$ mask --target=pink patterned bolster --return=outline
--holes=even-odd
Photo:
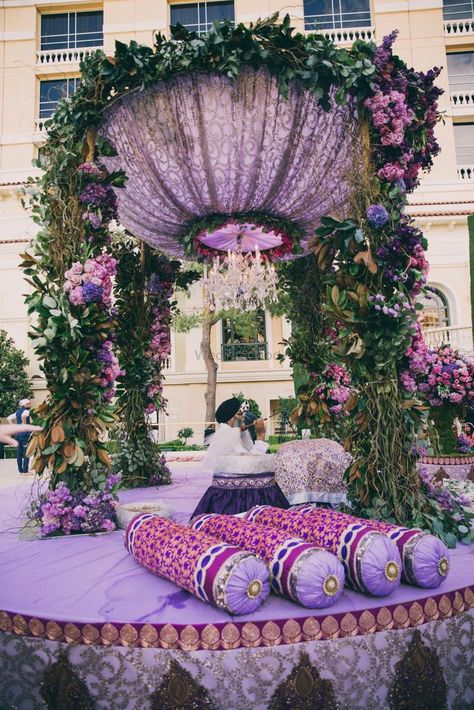
[[[278,528],[290,535],[295,535],[336,555],[343,565],[346,576],[346,582],[355,589],[378,596],[384,596],[394,590],[400,583],[401,560],[395,543],[384,535],[363,524],[355,523],[351,517],[340,512],[324,508],[313,509],[309,515],[297,509],[284,510],[268,506],[256,506],[245,515],[247,520],[263,525]]]
[[[377,531],[387,535],[397,546],[402,560],[404,581],[409,584],[429,588],[437,588],[445,579],[449,570],[449,554],[446,545],[437,537],[416,528],[410,529],[382,521],[364,519],[351,516],[354,522],[366,525]],[[314,505],[305,505],[297,508],[300,513],[312,513],[316,510]]]
[[[201,530],[218,539],[259,555],[269,566],[273,591],[307,607],[320,608],[329,606],[335,602],[342,592],[345,577],[342,565],[332,554],[298,538],[290,537],[283,531],[249,522],[240,518],[226,515],[204,514],[195,518],[191,523],[193,530]]]
[[[257,557],[234,546],[222,543],[209,535],[178,524],[172,521],[153,514],[142,514],[133,519],[128,525],[125,536],[125,546],[136,561],[150,571],[171,581],[201,599],[235,614],[253,612],[267,596],[270,590],[268,570],[263,562]]]

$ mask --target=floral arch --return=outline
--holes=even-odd
[[[97,467],[109,467],[110,459],[102,436],[116,419],[111,401],[116,378],[123,394],[120,365],[133,372],[133,358],[119,364],[113,349],[124,353],[115,308],[133,297],[130,281],[137,275],[126,239],[118,248],[110,243],[110,222],[117,219],[131,234],[169,254],[205,262],[222,244],[222,230],[234,222],[252,222],[274,262],[307,254],[289,265],[297,272],[305,262],[304,283],[293,285],[289,292],[303,319],[308,297],[317,293],[317,316],[306,319],[328,352],[328,332],[337,362],[350,368],[357,387],[345,407],[351,422],[346,444],[355,459],[346,477],[354,506],[365,513],[431,529],[438,519],[445,534],[456,525],[422,489],[412,448],[420,422],[421,402],[403,388],[399,378],[413,340],[419,339],[415,301],[426,280],[425,239],[404,213],[406,194],[416,188],[420,171],[429,169],[438,149],[434,134],[440,90],[433,84],[440,70],[417,73],[392,53],[395,32],[380,46],[357,40],[350,50],[339,48],[319,34],[294,34],[287,16],[281,24],[276,17],[248,26],[223,23],[201,37],[177,26],[169,40],[158,34],[154,48],[117,43],[114,58],[97,52],[83,61],[80,87],[69,102],[61,102],[49,125],[42,163],[44,173],[32,207],[41,226],[32,255],[25,255],[24,268],[34,290],[28,301],[39,322],[33,333],[51,394],[39,411],[44,420],[44,432],[31,439],[37,473],[51,469],[53,486],[61,480],[87,488],[97,481]],[[142,250],[141,260],[154,263],[140,273],[158,344],[166,330],[172,287],[180,265]],[[160,371],[163,353],[158,346],[148,385],[155,405],[160,407]],[[300,416],[308,416],[308,406],[330,420],[327,407],[302,394]],[[111,278],[119,269],[117,306],[111,306]],[[302,364],[314,370],[311,354]]]

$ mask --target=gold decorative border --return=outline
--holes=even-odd
[[[0,611],[0,631],[11,633],[21,636],[57,641],[74,644],[172,649],[180,649],[185,651],[208,650],[225,650],[250,647],[272,646],[320,640],[334,639],[418,626],[431,621],[447,619],[474,608],[474,587],[467,587],[461,590],[412,602],[408,605],[401,604],[319,617],[309,616],[298,620],[293,618],[263,622],[246,622],[193,625],[108,623],[98,624],[55,621],[26,616],[12,612]]]

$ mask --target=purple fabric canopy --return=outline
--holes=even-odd
[[[274,231],[264,231],[263,228],[251,223],[246,223],[240,224],[233,220],[228,222],[220,228],[210,232],[208,231],[198,236],[199,240],[205,245],[215,249],[237,251],[238,247],[244,253],[258,249],[263,250],[279,246],[282,242],[281,235]]]
[[[117,156],[103,159],[110,170],[123,169],[129,178],[125,189],[117,189],[120,222],[134,235],[162,250],[181,256],[183,252],[177,238],[186,233],[189,222],[212,213],[229,214],[248,212],[263,212],[293,220],[304,230],[305,240],[311,236],[322,215],[333,213],[344,214],[349,194],[347,174],[352,161],[356,123],[353,106],[348,102],[344,107],[334,104],[330,112],[323,111],[312,94],[295,81],[290,85],[288,101],[279,94],[277,80],[265,69],[255,70],[249,67],[243,69],[235,80],[213,73],[191,73],[178,76],[166,83],[160,82],[144,90],[129,93],[108,108],[99,131],[115,148]]]

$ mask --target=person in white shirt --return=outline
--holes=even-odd
[[[217,458],[222,455],[239,454],[265,454],[268,449],[268,444],[265,440],[265,424],[262,419],[258,419],[252,423],[257,433],[256,441],[252,442],[250,435],[241,429],[243,418],[240,408],[240,402],[236,397],[223,401],[216,411],[216,420],[219,425],[218,430],[209,437],[209,448],[203,463],[202,470],[209,473],[214,473]]]
[[[243,512],[255,505],[271,505],[288,509],[289,503],[274,479],[273,456],[268,454],[268,444],[265,440],[265,423],[261,418],[252,422],[256,432],[256,439],[254,443],[247,431],[242,431],[242,417],[239,400],[234,397],[223,402],[216,411],[216,418],[219,428],[210,438],[210,444],[202,466],[203,472],[213,474],[212,484],[205,492],[192,516],[206,513],[235,514]]]

